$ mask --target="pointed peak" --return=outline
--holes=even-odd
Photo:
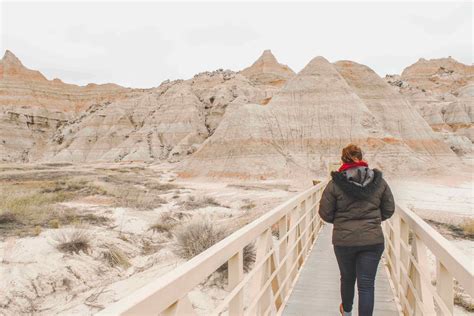
[[[9,50],[6,50],[2,59],[2,62],[5,63],[11,64],[22,65],[20,60]]]
[[[240,73],[250,79],[254,80],[259,83],[263,84],[267,84],[277,86],[282,86],[286,81],[288,79],[294,76],[295,73],[286,65],[280,64],[275,57],[271,51],[268,49],[263,51],[262,55],[249,67],[244,69]]]
[[[267,62],[273,62],[278,63],[277,59],[275,57],[271,51],[272,50],[268,49],[266,51],[265,49],[259,59]]]
[[[324,72],[331,72],[335,71],[333,65],[325,58],[321,56],[316,56],[318,57],[315,57],[301,70],[299,74],[308,75],[306,74],[316,73],[320,73],[322,69],[323,71]]]
[[[30,81],[43,81],[47,80],[39,71],[31,70],[24,66],[20,60],[9,50],[6,50],[3,57],[0,62],[0,73],[3,77],[3,79],[10,79]]]

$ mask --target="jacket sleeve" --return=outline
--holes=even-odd
[[[395,204],[393,195],[390,188],[388,184],[387,184],[382,196],[380,207],[382,216],[382,221],[386,220],[392,216],[395,210]]]
[[[336,210],[336,198],[333,192],[333,185],[332,181],[328,183],[328,184],[324,190],[322,194],[322,195],[319,206],[319,214],[321,218],[325,221],[329,223],[333,223],[334,221],[335,214]]]

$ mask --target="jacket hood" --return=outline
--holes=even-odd
[[[378,187],[381,181],[382,177],[382,172],[377,169],[371,169],[367,167],[354,167],[341,172],[335,171],[330,173],[334,182],[340,189],[349,195],[356,198],[363,199],[368,198]]]

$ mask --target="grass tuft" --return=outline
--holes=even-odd
[[[88,254],[91,247],[91,239],[88,231],[81,229],[75,229],[66,231],[56,235],[55,239],[57,242],[57,249],[63,252],[67,253],[71,253],[79,254],[81,251]]]
[[[176,236],[176,253],[183,258],[188,260],[199,254],[226,237],[230,232],[224,227],[215,225],[208,219],[195,219],[182,226],[175,234]],[[250,270],[251,265],[255,262],[255,250],[254,246],[250,244],[244,248],[244,270],[246,271]],[[223,272],[227,271],[227,264],[225,264],[216,271]]]
[[[466,219],[465,222],[460,225],[462,230],[463,230],[464,235],[469,238],[474,238],[474,219]]]
[[[128,257],[117,247],[113,245],[107,245],[109,244],[105,245],[108,249],[104,251],[102,251],[102,256],[105,262],[111,266],[112,267],[120,266],[121,267],[125,269],[130,268],[131,264]]]
[[[178,204],[182,206],[184,209],[189,210],[203,208],[211,206],[216,206],[214,207],[220,206],[224,206],[212,197],[205,197],[197,199],[193,197],[189,197],[187,201],[182,201]]]

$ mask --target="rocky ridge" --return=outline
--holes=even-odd
[[[81,87],[47,79],[40,73],[27,68],[8,50],[0,64],[0,145],[2,161],[110,162],[114,161],[181,162],[178,166],[182,176],[197,176],[254,178],[291,177],[325,173],[327,161],[337,161],[341,147],[350,142],[360,143],[366,150],[368,158],[376,165],[389,171],[423,169],[427,161],[451,160],[455,165],[458,161],[455,154],[464,155],[469,150],[459,151],[453,143],[468,148],[464,134],[472,127],[464,114],[471,115],[469,108],[473,97],[469,65],[457,65],[451,75],[451,83],[444,79],[440,85],[457,90],[447,93],[444,87],[429,93],[431,97],[441,94],[457,104],[449,106],[459,109],[442,114],[442,123],[455,138],[446,139],[445,134],[436,134],[437,126],[420,106],[416,94],[431,87],[431,81],[424,80],[426,71],[413,66],[401,76],[385,77],[389,85],[367,66],[348,61],[341,61],[332,64],[322,57],[315,58],[297,74],[281,63],[267,49],[253,65],[239,72],[221,69],[198,74],[187,80],[166,81],[154,89],[129,89],[110,84]]]
[[[474,135],[473,123],[474,119],[474,66],[460,63],[450,57],[430,60],[421,59],[404,70],[401,75],[389,75],[385,77],[386,81],[393,86],[414,106],[433,129],[450,145],[451,149],[463,158],[472,159]]]

